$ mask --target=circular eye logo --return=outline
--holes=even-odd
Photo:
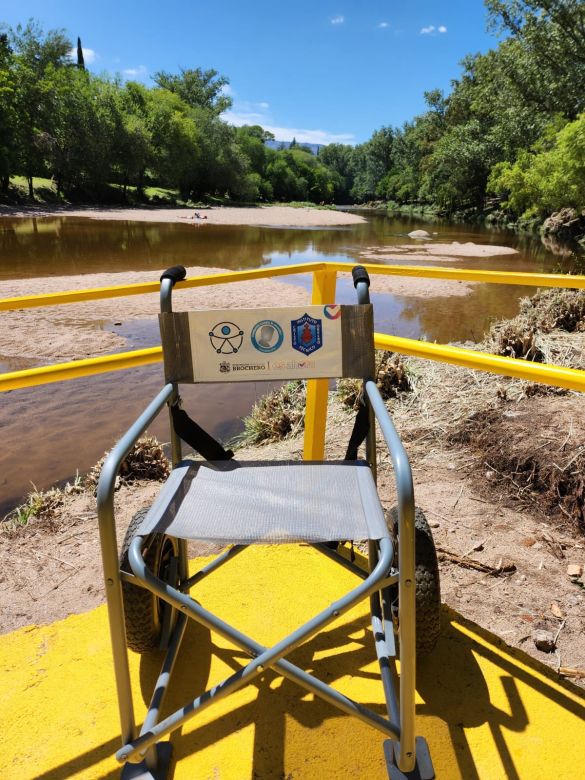
[[[211,345],[218,354],[228,354],[237,353],[241,346],[243,341],[243,331],[237,325],[232,322],[219,322],[209,333]]]
[[[270,353],[276,351],[282,344],[284,337],[283,331],[279,324],[271,320],[264,320],[257,323],[252,330],[251,337],[252,345],[259,351],[265,353]]]

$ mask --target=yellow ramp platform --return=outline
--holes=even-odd
[[[584,776],[585,698],[577,688],[557,682],[547,670],[445,608],[443,634],[434,655],[418,664],[418,733],[428,738],[438,780],[566,779]],[[0,779],[11,780],[82,778],[116,778],[120,770],[112,755],[119,746],[118,720],[105,607],[44,627],[31,627],[0,637]],[[267,673],[253,684],[211,707],[172,738],[175,745],[174,780],[353,780],[386,778],[381,734],[333,709],[273,673]],[[263,643],[273,643],[347,589],[354,577],[308,547],[256,548],[248,550],[199,585],[194,593],[199,601]],[[294,653],[290,659],[352,696],[383,713],[383,698],[366,610],[362,605]],[[181,695],[169,694],[167,710],[173,709],[233,672],[244,660],[242,652],[191,623],[187,631],[174,680]],[[156,659],[131,655],[138,718],[145,712],[145,699],[159,670]],[[249,573],[263,590],[250,589]]]

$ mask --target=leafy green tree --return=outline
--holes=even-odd
[[[392,159],[392,150],[394,139],[394,132],[392,128],[384,127],[374,132],[370,140],[356,149],[354,157],[354,179],[351,194],[354,199],[361,202],[374,198],[380,193],[378,186],[391,167]]]
[[[33,176],[44,172],[44,158],[42,149],[39,145],[41,128],[47,124],[50,113],[49,93],[44,82],[44,77],[48,69],[63,67],[68,63],[71,44],[62,30],[49,31],[46,35],[36,23],[30,21],[23,29],[20,25],[9,33],[10,43],[14,51],[15,79],[16,89],[14,97],[14,109],[17,117],[16,130],[16,144],[19,152],[16,165],[27,178],[30,198],[34,198]]]
[[[0,33],[0,188],[4,193],[8,192],[10,175],[14,171],[17,157],[17,116],[15,106],[15,99],[17,84],[12,50],[6,33]]]
[[[163,71],[157,72],[154,76],[155,83],[160,87],[176,94],[188,105],[194,108],[203,108],[218,116],[232,106],[232,100],[226,93],[224,88],[230,83],[226,76],[219,75],[215,69],[203,70],[199,68],[193,69],[182,69],[179,74],[173,74]]]
[[[522,151],[514,163],[506,162],[495,167],[490,178],[489,186],[492,191],[507,197],[505,206],[511,209],[515,214],[529,217],[537,215],[544,216],[564,207],[572,207],[579,211],[585,210],[585,113],[576,120],[567,124],[552,137],[546,136],[537,144],[532,152]]]
[[[268,165],[267,172],[267,176],[273,191],[274,199],[282,201],[306,200],[308,196],[308,187],[306,179],[299,175],[291,168],[289,160],[284,156],[287,152],[282,152],[276,156]]]
[[[353,168],[352,161],[353,147],[341,144],[330,144],[320,149],[318,157],[321,164],[326,166],[334,175],[334,191],[333,198],[336,203],[343,204],[350,202],[351,197],[350,192],[353,182]]]
[[[508,61],[510,79],[529,88],[536,76],[542,86],[536,93],[532,92],[532,99],[537,96],[542,106],[551,113],[560,112],[572,120],[585,109],[585,4],[580,0],[485,0],[492,28],[509,35],[521,45],[527,56]]]

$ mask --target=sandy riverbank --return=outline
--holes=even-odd
[[[416,503],[425,510],[440,554],[442,602],[545,664],[585,670],[585,645],[582,632],[583,588],[567,576],[567,564],[583,562],[583,542],[579,531],[526,487],[516,491],[507,478],[483,462],[483,454],[462,442],[459,433],[467,429],[466,420],[478,420],[488,409],[505,423],[512,450],[519,439],[534,440],[533,452],[542,452],[545,444],[561,465],[571,463],[584,444],[583,399],[578,394],[527,396],[525,382],[469,372],[457,367],[406,358],[412,389],[387,403],[405,443],[414,472]],[[55,508],[44,521],[33,518],[28,525],[0,535],[0,562],[6,575],[0,594],[0,634],[29,624],[42,624],[94,608],[103,603],[94,489],[80,488],[55,494]],[[121,486],[115,497],[119,540],[136,511],[151,504],[160,487],[158,483],[140,482]],[[328,411],[326,457],[333,459],[343,458],[355,416],[332,394]],[[302,436],[264,445],[237,449],[238,461],[302,458]],[[396,503],[393,474],[383,441],[379,440],[378,490],[385,510]],[[547,654],[536,649],[532,636],[541,627],[557,635],[556,654]],[[564,339],[581,345],[580,334],[562,334]],[[489,574],[506,561],[508,572]],[[203,552],[199,545],[191,544],[191,557]]]
[[[384,263],[395,260],[446,262],[456,261],[461,258],[481,258],[501,256],[509,256],[518,254],[518,250],[511,247],[488,244],[479,244],[472,242],[461,243],[457,241],[448,243],[429,240],[424,243],[406,244],[368,247],[359,254],[363,262],[380,262]]]
[[[126,208],[50,206],[26,206],[21,208],[0,207],[0,217],[55,217],[66,216],[102,220],[120,221],[188,223],[194,226],[221,225],[291,227],[319,227],[352,225],[365,222],[364,218],[358,215],[329,209],[307,208],[296,208],[284,206],[262,206],[246,208],[216,207],[202,209],[174,208]]]
[[[142,320],[155,321],[159,310],[158,295],[147,294],[84,302],[68,305],[3,311],[0,333],[0,362],[6,362],[13,369],[61,361],[79,359],[129,349],[128,340],[116,330],[131,321]],[[308,275],[290,277],[287,282],[276,279],[264,279],[176,291],[175,298],[177,307],[184,309],[211,308],[252,308],[267,304],[278,306],[298,305],[310,302],[310,281]],[[3,281],[0,285],[0,298],[49,293],[63,290],[84,289],[159,280],[160,272],[141,272],[105,273]],[[467,295],[474,287],[473,283],[385,276],[374,276],[372,280],[372,293],[391,294],[407,298],[426,299]],[[187,275],[225,273],[227,269],[190,267]],[[349,273],[339,275],[341,279],[350,279]]]
[[[115,330],[130,320],[156,320],[159,310],[158,294],[147,294],[77,303],[69,305],[7,311],[2,313],[3,327],[0,332],[0,360],[33,360],[38,364],[74,359],[123,350],[128,347],[127,340]],[[262,279],[232,284],[227,284],[177,291],[174,297],[177,308],[187,309],[208,308],[250,308],[258,306],[260,301],[270,302],[274,305],[294,305],[309,302],[309,294],[305,289],[273,279]],[[159,280],[160,272],[125,272],[42,278],[33,280],[12,280],[0,284],[0,297],[9,297]],[[186,270],[188,276],[226,272],[226,269],[191,267]]]

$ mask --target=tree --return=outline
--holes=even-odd
[[[492,29],[509,34],[520,44],[526,55],[521,60],[509,62],[510,76],[519,84],[525,83],[527,59],[532,63],[528,74],[529,78],[537,74],[541,83],[540,98],[551,112],[560,111],[572,120],[585,109],[585,4],[580,0],[485,0]]]
[[[13,53],[6,33],[0,33],[0,188],[5,194],[9,188],[10,174],[14,172],[17,156],[17,118],[15,106],[16,84],[16,77],[14,65]]]
[[[334,201],[337,203],[348,203],[350,200],[350,192],[353,182],[353,176],[352,159],[353,147],[341,144],[330,144],[320,148],[318,157],[320,162],[335,174],[334,180]]]
[[[77,67],[80,69],[85,69],[84,58],[82,46],[80,36],[77,39]]]
[[[378,186],[390,169],[392,161],[392,150],[394,138],[394,130],[388,127],[384,127],[374,132],[370,140],[360,146],[354,156],[354,180],[351,193],[355,199],[362,202],[375,197],[380,194]]]
[[[564,207],[572,207],[578,211],[585,209],[585,113],[576,120],[567,124],[555,134],[553,128],[536,144],[531,152],[523,151],[514,163],[505,162],[495,167],[489,182],[490,189],[498,194],[507,196],[506,207],[511,209],[516,215],[530,217],[538,215],[542,217]]]
[[[26,27],[17,26],[16,30],[9,33],[9,39],[14,52],[15,76],[16,90],[14,100],[14,107],[17,119],[16,130],[16,142],[19,154],[16,164],[27,178],[30,197],[34,199],[33,176],[44,172],[44,161],[43,152],[39,145],[40,130],[46,123],[50,112],[49,108],[48,93],[43,82],[47,69],[63,67],[68,63],[71,44],[62,30],[49,31],[46,35],[36,23],[30,20]]]
[[[217,70],[185,69],[181,68],[179,75],[161,71],[157,72],[154,76],[155,83],[160,87],[176,94],[188,105],[194,108],[203,108],[218,116],[232,106],[232,99],[226,94],[225,89],[229,83],[229,79],[218,74]]]

